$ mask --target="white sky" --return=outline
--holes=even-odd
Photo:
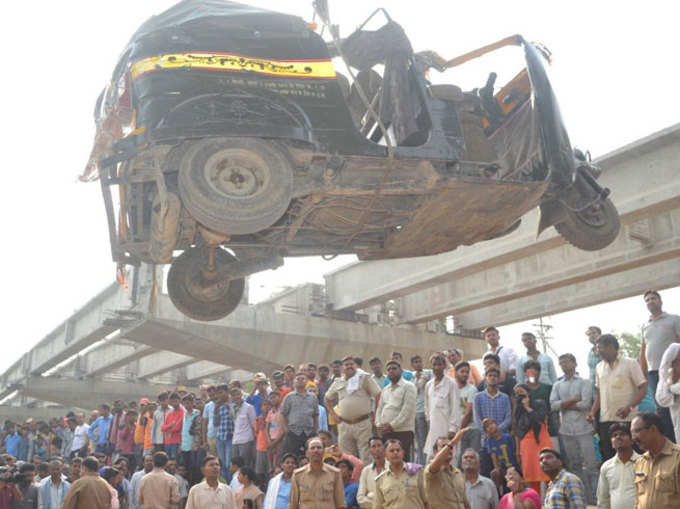
[[[77,181],[89,154],[94,130],[92,116],[95,100],[112,72],[119,53],[138,26],[152,14],[161,12],[175,2],[160,0],[139,0],[43,2],[14,2],[4,7],[0,40],[6,56],[0,90],[4,170],[0,215],[4,240],[1,257],[4,274],[4,348],[0,363],[0,373],[68,316],[113,280],[115,267],[111,261],[104,211],[98,183],[84,184]],[[330,0],[332,16],[345,36],[378,6],[387,6],[392,17],[404,26],[416,51],[431,48],[447,58],[516,33],[545,44],[553,53],[552,79],[574,144],[589,149],[596,156],[680,121],[680,102],[677,98],[679,33],[676,3],[660,1],[632,2],[483,2]],[[584,340],[585,325],[596,323],[606,330],[636,331],[647,316],[641,299],[627,300],[552,317],[554,346]],[[279,271],[253,277],[250,293],[261,298],[285,286],[320,280],[322,274],[338,266],[340,260],[290,259]],[[250,1],[311,19],[311,0]],[[666,310],[680,313],[680,288],[663,293]],[[530,323],[502,328],[503,339],[520,346],[517,337]],[[486,75],[473,83],[483,85]]]

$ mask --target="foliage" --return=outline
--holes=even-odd
[[[637,359],[640,353],[641,345],[642,341],[640,333],[636,334],[628,332],[624,332],[619,334],[615,333],[615,335],[619,341],[619,351],[629,358]]]

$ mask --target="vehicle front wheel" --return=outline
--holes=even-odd
[[[186,250],[173,262],[168,273],[167,286],[170,299],[178,310],[191,318],[203,321],[212,321],[220,319],[231,313],[238,305],[244,293],[245,285],[244,278],[223,281],[217,284],[213,281],[205,280],[202,269],[205,265],[205,257],[200,247],[194,247]],[[214,256],[214,267],[218,269],[237,260],[233,255],[221,248],[216,248]]]
[[[230,235],[249,234],[258,232],[270,226],[282,216],[290,204],[293,190],[293,169],[289,158],[275,143],[253,138],[209,138],[193,142],[180,161],[179,178],[179,189],[183,204],[196,220],[211,230]]]
[[[579,212],[567,211],[565,219],[554,225],[556,229],[565,240],[577,248],[588,251],[594,251],[604,248],[613,242],[618,235],[620,228],[620,219],[617,209],[610,199],[606,199]]]

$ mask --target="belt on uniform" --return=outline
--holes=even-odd
[[[371,414],[367,414],[354,419],[349,419],[341,418],[341,422],[348,424],[357,424],[369,418]]]

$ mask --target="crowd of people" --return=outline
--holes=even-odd
[[[580,369],[572,352],[558,355],[559,374],[551,357],[539,351],[534,333],[522,333],[523,353],[501,344],[500,332],[493,326],[483,331],[489,349],[483,358],[483,373],[464,359],[460,348],[432,354],[428,360],[416,355],[409,359],[409,370],[398,351],[386,363],[376,357],[367,361],[352,355],[326,364],[288,365],[268,376],[259,372],[249,381],[233,380],[192,393],[181,387],[152,399],[104,404],[89,415],[71,412],[61,419],[6,422],[1,436],[0,475],[0,509],[419,509],[545,509],[583,508],[592,503],[603,509],[667,509],[680,507],[680,448],[674,441],[680,434],[680,317],[663,312],[661,297],[655,290],[643,295],[651,317],[643,328],[643,343],[638,360],[621,354],[617,337],[588,326],[588,366]]]

